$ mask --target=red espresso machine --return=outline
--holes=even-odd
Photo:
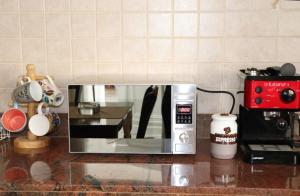
[[[295,112],[300,111],[300,75],[296,74],[296,70],[293,64],[287,63],[279,67],[270,67],[266,69],[260,69],[252,68],[240,70],[240,75],[243,80],[244,104],[239,106],[239,117],[238,121],[239,139],[240,148],[243,154],[245,162],[253,163],[268,163],[291,164],[299,164],[300,160],[298,147],[299,140],[295,139],[297,134],[299,135],[299,120],[298,116]]]

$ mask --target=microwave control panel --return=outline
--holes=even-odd
[[[193,121],[192,114],[192,104],[176,104],[176,124],[192,124],[192,119]]]
[[[172,85],[172,89],[171,108],[172,112],[171,134],[172,150],[173,154],[196,154],[196,102],[197,104],[196,97],[196,86],[192,84],[179,84],[177,85]]]

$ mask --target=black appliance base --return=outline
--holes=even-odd
[[[293,151],[291,147],[288,145],[282,145],[272,144],[274,145],[266,144],[241,144],[240,147],[243,154],[243,158],[245,162],[252,164],[266,163],[273,164],[286,164],[293,165],[300,164],[300,156],[297,152]]]

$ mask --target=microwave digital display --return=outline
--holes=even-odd
[[[179,124],[192,124],[192,104],[176,104],[176,123]]]
[[[177,109],[177,114],[190,114],[192,110],[192,105],[191,104],[185,105],[177,105],[179,104],[176,105]]]

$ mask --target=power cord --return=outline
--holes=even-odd
[[[227,94],[231,96],[232,100],[232,105],[229,113],[232,114],[235,104],[235,99],[234,95],[230,92],[226,91],[218,91],[208,90],[197,87],[197,90],[208,93],[218,93]]]

